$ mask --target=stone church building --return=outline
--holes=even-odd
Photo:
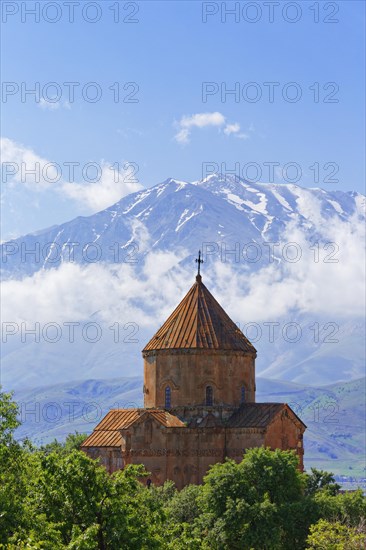
[[[173,480],[179,489],[190,483],[200,484],[211,464],[224,461],[226,456],[240,462],[246,449],[260,446],[295,451],[299,458],[300,468],[303,469],[303,434],[306,427],[286,403],[256,403],[255,362],[256,350],[204,285],[198,268],[197,280],[184,298],[142,351],[144,362],[144,408],[111,410],[83,443],[82,448],[90,457],[100,458],[101,462],[111,473],[129,464],[143,464],[150,473],[151,482],[159,485],[168,479]]]

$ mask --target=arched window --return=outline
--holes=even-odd
[[[241,398],[240,400],[241,404],[245,403],[245,386],[241,386]]]
[[[171,408],[171,389],[168,385],[165,389],[165,408],[167,409]]]
[[[206,389],[206,406],[213,406],[213,390],[212,386],[207,386]]]

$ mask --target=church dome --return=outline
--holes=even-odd
[[[203,283],[199,273],[194,284],[180,303],[143,349],[143,353],[160,350],[199,349],[238,351],[256,354],[256,349],[232,320]]]

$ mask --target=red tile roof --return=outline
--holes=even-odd
[[[82,447],[120,447],[122,443],[122,438],[120,432],[116,430],[94,430],[92,434],[83,442]]]
[[[83,442],[82,447],[117,447],[122,444],[122,440],[120,430],[127,428],[145,416],[150,416],[166,427],[185,427],[185,424],[177,417],[164,410],[158,409],[116,409],[110,411],[95,428],[92,434]]]
[[[281,403],[246,403],[241,405],[239,409],[232,415],[228,421],[227,426],[233,428],[264,428],[268,426],[276,415],[285,410],[296,417],[298,421],[304,424],[296,415],[288,405]]]
[[[179,418],[162,409],[117,409],[110,411],[96,427],[91,435],[83,442],[82,447],[120,447],[122,443],[122,439],[120,430],[127,428],[138,421],[144,421],[149,417],[153,418],[165,427],[182,428],[187,427]],[[245,403],[236,410],[226,423],[226,427],[231,428],[266,428],[272,421],[275,416],[284,410],[294,415],[301,424],[306,425],[296,415],[288,405],[281,403]],[[209,413],[200,424],[194,418],[189,425],[190,428],[213,428],[225,425],[219,420]]]
[[[159,422],[166,427],[185,427],[185,424],[177,417],[173,415],[166,411],[160,410],[149,410],[145,413],[147,414],[154,418]]]
[[[145,347],[143,352],[166,349],[186,349],[191,348],[242,351],[256,353],[255,348],[231,319],[202,282],[201,277],[197,276],[194,284],[177,307]]]
[[[128,427],[130,425],[140,417],[139,409],[113,409],[107,413],[107,414],[95,428],[95,430],[117,430]]]

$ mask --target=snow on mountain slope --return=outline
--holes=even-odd
[[[334,217],[345,221],[354,214],[364,217],[364,204],[363,197],[357,193],[327,192],[322,189],[308,189],[292,184],[276,184],[248,183],[234,176],[212,175],[196,183],[200,187],[204,188],[221,197],[248,216],[255,225],[261,228],[262,237],[267,238],[280,237],[280,231],[286,223],[295,220],[305,229],[322,227],[330,219]]]
[[[27,387],[91,377],[97,378],[138,375],[141,371],[140,350],[184,295],[194,280],[196,254],[200,247],[204,253],[203,275],[206,284],[241,328],[254,323],[261,334],[255,345],[258,349],[257,372],[266,376],[304,383],[323,384],[362,376],[364,367],[362,310],[364,283],[362,255],[364,238],[364,197],[357,193],[303,188],[296,185],[249,183],[232,176],[215,175],[192,183],[172,179],[125,197],[111,207],[91,216],[79,218],[2,244],[3,316],[7,330],[2,351],[3,363],[2,380],[7,388]],[[95,322],[103,333],[93,342],[84,336],[84,328]],[[292,341],[287,332],[288,322],[300,326],[301,336],[298,341]],[[23,329],[34,328],[38,322],[38,338],[23,335]],[[74,340],[70,340],[70,327],[63,324],[77,323]],[[326,340],[336,326],[337,342]],[[273,340],[268,323],[273,323],[277,333]],[[46,329],[57,322],[63,332],[58,339],[57,327]],[[131,330],[137,332],[137,338],[128,338]],[[326,335],[319,339],[319,330]],[[119,332],[116,342],[116,323]]]
[[[323,238],[330,220],[347,223],[352,216],[364,217],[362,196],[357,193],[329,192],[319,189],[305,189],[295,185],[247,183],[234,176],[212,176],[193,184],[170,179],[158,185],[130,195],[103,211],[88,217],[79,217],[61,225],[16,239],[2,245],[2,272],[4,277],[20,277],[33,274],[39,270],[54,268],[65,262],[92,263],[97,261],[111,263],[127,262],[136,263],[136,254],[143,256],[147,250],[168,250],[177,246],[194,251],[203,243],[223,241],[229,246],[238,241],[242,244],[274,242],[280,241],[287,226],[296,222],[307,239]],[[251,268],[260,267],[260,263]]]

